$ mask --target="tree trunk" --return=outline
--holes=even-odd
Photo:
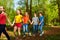
[[[60,0],[55,0],[57,1],[58,9],[59,21],[60,23]]]
[[[28,0],[26,0],[26,12],[28,12]]]
[[[30,10],[29,14],[30,16],[30,20],[32,17],[32,0],[30,0]]]

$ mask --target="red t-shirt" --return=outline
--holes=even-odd
[[[29,16],[24,16],[23,19],[23,23],[27,24],[29,20]]]
[[[0,24],[6,24],[6,15],[2,14],[0,14]]]

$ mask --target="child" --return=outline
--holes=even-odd
[[[11,25],[11,24],[8,18],[6,12],[5,14],[4,9],[2,5],[0,8],[0,37],[3,32],[6,36],[8,40],[10,40],[10,38],[8,34],[5,29],[6,27],[6,19],[8,21],[10,25]]]
[[[21,10],[17,10],[17,15],[15,17],[14,21],[12,25],[14,25],[14,33],[16,37],[16,32],[18,29],[18,35],[20,36],[21,35],[20,30],[21,32],[22,23],[22,19]]]
[[[39,27],[40,31],[40,35],[41,37],[44,33],[42,30],[42,29],[44,25],[44,15],[43,17],[42,12],[40,12],[39,15]]]
[[[37,13],[34,13],[34,17],[32,19],[32,23],[30,24],[33,24],[33,33],[34,35],[32,36],[36,36],[35,35],[38,31],[38,24],[39,20],[36,14]]]
[[[28,29],[28,22],[30,22],[29,16],[27,11],[26,13],[25,11],[25,14],[23,18],[23,32],[25,37],[25,34],[29,32]]]

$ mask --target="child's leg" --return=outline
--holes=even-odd
[[[1,36],[2,31],[0,29],[0,38]]]
[[[18,33],[20,37],[21,34],[21,28],[18,28]]]
[[[16,37],[16,32],[17,28],[15,25],[14,30],[14,34]]]
[[[36,30],[35,28],[37,34],[38,32],[38,25],[36,25]]]
[[[26,31],[28,34],[28,24],[26,24]]]
[[[35,35],[37,30],[37,25],[35,25]]]
[[[6,36],[8,40],[10,40],[10,38],[7,32],[6,31],[5,29],[3,32]]]
[[[33,34],[35,34],[35,25],[33,25]]]
[[[2,29],[0,26],[0,36],[1,38]]]
[[[2,31],[6,36],[8,40],[10,40],[10,38],[8,34],[5,29],[5,26],[7,25],[2,25]]]
[[[40,34],[41,34],[43,30],[42,31],[43,25],[42,24],[38,27],[40,27]]]
[[[25,23],[23,26],[23,33],[25,36]]]

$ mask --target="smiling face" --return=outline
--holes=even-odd
[[[28,12],[25,12],[26,17],[28,14]]]
[[[42,16],[42,13],[39,13],[39,16]]]
[[[20,13],[19,9],[18,11],[17,9],[17,15],[21,14]]]
[[[35,12],[34,15],[35,18],[37,16]]]
[[[0,6],[0,10],[3,11],[4,10],[3,6]]]

